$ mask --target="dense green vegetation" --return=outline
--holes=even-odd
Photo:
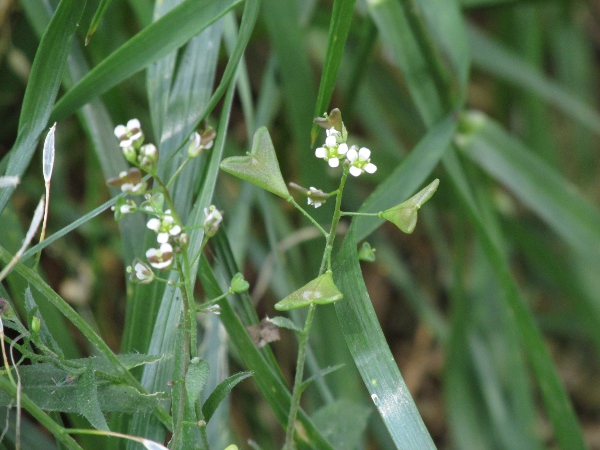
[[[3,365],[0,377],[0,448],[46,449],[155,448],[150,440],[172,448],[335,449],[478,449],[599,448],[600,256],[600,185],[597,99],[600,10],[594,2],[570,0],[334,0],[330,1],[232,0],[10,0],[0,3],[0,312],[3,334]]]

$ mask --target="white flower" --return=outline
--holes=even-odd
[[[318,147],[315,151],[315,156],[324,160],[327,161],[330,167],[339,167],[339,160],[343,158],[348,151],[348,147],[346,143],[342,143],[338,144],[337,139],[339,132],[332,128],[333,131],[327,130],[327,137],[323,147]]]
[[[170,236],[176,236],[180,234],[182,230],[181,226],[177,225],[174,218],[170,213],[170,210],[167,210],[162,218],[151,218],[147,223],[147,227],[157,233],[157,242],[163,244],[169,241]]]
[[[173,261],[173,250],[172,246],[168,243],[162,243],[158,249],[151,248],[146,251],[146,256],[152,266],[158,269],[166,269],[172,265]]]
[[[325,201],[327,197],[327,195],[323,193],[323,191],[319,189],[317,189],[311,186],[309,189],[309,191],[307,199],[308,205],[312,205],[316,208],[320,207]]]
[[[141,129],[141,125],[138,119],[132,119],[128,121],[126,126],[122,125],[117,126],[114,131],[115,136],[120,140],[119,144],[121,148],[125,149],[134,148],[138,148],[142,144],[144,139],[144,135]]]
[[[153,271],[149,266],[138,259],[133,261],[133,266],[128,266],[127,271],[131,273],[131,281],[136,283],[143,284],[148,284],[153,281],[155,276]]]
[[[351,165],[349,170],[352,175],[356,177],[360,175],[364,172],[373,173],[378,169],[374,164],[370,162],[370,155],[371,153],[369,149],[362,147],[358,152],[355,145],[347,152],[346,156]]]
[[[205,218],[203,223],[203,227],[205,232],[208,237],[211,237],[215,235],[219,228],[223,218],[221,213],[214,205],[210,205],[208,208],[204,208]]]

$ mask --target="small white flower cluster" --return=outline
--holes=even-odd
[[[328,162],[329,166],[333,168],[338,167],[341,159],[343,159],[348,151],[348,145],[344,142],[340,142],[342,134],[332,127],[326,131],[327,137],[323,147],[318,147],[315,152],[315,156]]]
[[[161,218],[151,218],[147,223],[147,227],[157,233],[157,242],[161,244],[168,242],[171,236],[176,236],[180,234],[182,230],[181,226],[180,226],[175,223],[175,219],[171,213],[171,210],[167,210]]]
[[[338,167],[340,163],[344,158],[348,161],[350,174],[356,177],[360,175],[364,172],[373,173],[377,170],[377,166],[370,162],[370,150],[365,147],[359,148],[354,145],[349,148],[345,141],[341,132],[332,127],[326,130],[327,136],[323,147],[318,147],[315,152],[315,156],[328,162],[330,167]]]
[[[148,144],[142,145],[145,137],[138,119],[131,119],[124,125],[119,125],[115,127],[114,134],[119,140],[119,144],[125,157],[130,163],[138,165],[148,172],[154,172],[158,159],[158,150],[154,144]]]
[[[170,210],[166,210],[163,214],[158,217],[150,218],[147,223],[147,227],[157,233],[157,242],[161,245],[157,248],[151,248],[146,251],[146,256],[152,266],[161,270],[167,269],[173,264],[173,254],[181,250],[181,247],[186,245],[188,239],[186,234],[182,232],[182,228],[177,222]],[[176,248],[172,247],[176,244]]]

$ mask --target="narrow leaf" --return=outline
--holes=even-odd
[[[188,405],[192,408],[198,400],[208,377],[209,371],[209,367],[207,362],[199,358],[194,358],[190,362],[186,376],[185,383],[187,394]]]
[[[461,135],[457,139],[458,146],[472,159],[492,176],[505,185],[515,195],[542,218],[559,235],[577,251],[582,254],[600,255],[600,211],[585,200],[577,188],[526,147],[517,139],[506,132],[496,123],[481,113],[471,113],[465,116],[463,123],[468,123],[469,132]]]
[[[54,108],[52,116],[56,119],[63,118],[125,79],[178,48],[237,5],[242,0],[186,0],[160,19],[144,29],[105,59],[64,95]]]
[[[252,372],[242,372],[237,374],[236,374],[229,377],[220,383],[210,395],[205,402],[202,408],[202,412],[204,416],[204,420],[208,422],[219,405],[231,391],[235,386],[245,379],[253,375]]]
[[[109,429],[104,416],[101,410],[98,398],[98,393],[93,369],[87,368],[79,378],[76,389],[77,397],[77,402],[84,417],[89,421],[92,426],[98,430],[107,430]]]
[[[90,26],[86,35],[85,43],[86,47],[89,43],[91,37],[95,32],[103,16],[111,2],[111,0],[101,0],[101,2],[98,6],[91,22]]]
[[[436,448],[422,420],[385,339],[364,283],[357,255],[354,227],[351,227],[335,260],[336,284],[341,287],[346,301],[336,303],[335,308],[349,349],[371,397],[383,420],[397,448],[424,449],[432,449]]]
[[[325,111],[329,109],[328,107],[334,88],[338,72],[351,23],[354,10],[355,0],[334,0],[333,9],[330,22],[327,50],[325,61],[321,77],[314,116],[318,117]],[[314,144],[318,134],[318,126],[314,124],[311,131],[311,142]]]
[[[11,151],[6,175],[21,177],[30,162],[40,135],[46,126],[56,97],[72,41],[86,4],[84,0],[61,0],[40,41],[32,67],[25,93],[19,123],[17,139]],[[13,191],[12,187],[0,190],[0,213],[4,208]]]

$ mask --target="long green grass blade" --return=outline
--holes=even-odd
[[[10,153],[8,165],[5,175],[12,176],[22,176],[29,164],[35,150],[40,135],[46,126],[56,97],[71,44],[86,3],[85,1],[71,0],[62,0],[44,33],[38,47],[25,93],[19,121],[19,127],[17,139]],[[8,187],[0,190],[0,213],[4,208],[15,187]]]
[[[397,448],[432,449],[436,448],[425,426],[401,375],[381,329],[363,280],[356,250],[356,244],[354,227],[351,228],[335,260],[334,269],[335,284],[340,287],[344,296],[343,300],[334,305],[348,346],[374,404],[378,410]]]
[[[462,207],[472,225],[501,285],[507,308],[514,319],[521,338],[521,343],[525,349],[530,362],[557,440],[560,446],[565,448],[584,449],[585,445],[573,408],[562,386],[555,367],[535,320],[512,275],[507,260],[495,239],[490,233],[480,218],[480,212],[455,153],[447,153],[444,159],[444,165],[450,175]]]
[[[150,64],[180,47],[211,24],[237,5],[242,0],[186,0],[156,22],[144,29],[121,47],[111,54],[90,72],[58,101],[52,113],[53,119],[58,120],[68,115],[117,84]]]
[[[579,253],[597,258],[600,254],[600,211],[587,202],[574,186],[523,145],[520,141],[507,133],[497,124],[480,113],[467,116],[469,121],[476,124],[473,132],[465,136],[465,140],[459,139],[460,148],[472,159],[492,176],[505,185],[515,195],[542,218],[550,227]]]
[[[354,10],[355,0],[335,0],[334,3],[330,24],[326,58],[321,77],[314,116],[319,118],[324,112],[329,111],[328,107],[334,89],[346,42],[351,23]],[[314,123],[311,130],[311,143],[314,144],[318,134],[319,127]]]

